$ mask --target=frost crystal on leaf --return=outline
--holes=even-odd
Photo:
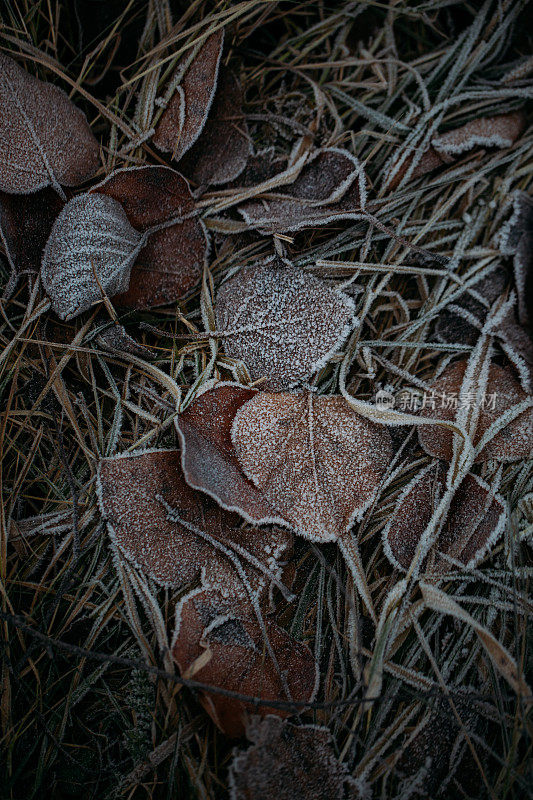
[[[527,399],[527,395],[509,369],[492,364],[489,370],[488,381],[473,442],[475,447],[492,424],[499,420],[510,408]],[[506,424],[488,443],[476,458],[476,463],[493,458],[502,461],[517,461],[524,458],[530,458],[533,450],[533,409],[529,408]],[[456,362],[445,369],[441,376],[430,384],[431,391],[435,393],[435,402],[420,411],[420,416],[443,420],[454,421],[457,409],[453,405],[459,396],[468,361],[464,360]],[[419,442],[429,455],[448,461],[452,461],[453,451],[452,433],[440,426],[422,426],[418,428]]]
[[[244,360],[253,379],[267,378],[267,382],[261,385],[277,390],[291,387],[302,383],[323,366],[342,345],[354,324],[355,308],[353,301],[341,292],[328,286],[318,278],[276,262],[245,267],[223,285],[217,294],[216,307],[216,323],[223,336],[225,352],[229,357]]]
[[[148,240],[138,255],[132,270],[128,290],[116,297],[114,302],[121,307],[148,308],[177,301],[190,292],[201,276],[208,249],[207,233],[203,224],[194,214],[195,203],[186,180],[176,171],[164,166],[146,166],[117,170],[91,191],[111,197],[121,204],[132,226],[143,233],[175,219],[176,223],[150,233]]]
[[[436,574],[454,570],[453,560],[462,564],[468,569],[474,567],[485,555],[503,531],[506,519],[506,510],[504,502],[500,495],[492,493],[489,486],[477,476],[469,473],[460,485],[453,499],[444,524],[434,548],[423,567],[427,573]],[[394,566],[405,571],[409,568],[420,540],[430,521],[433,513],[446,488],[446,469],[440,464],[430,464],[409,483],[399,497],[394,513],[383,534],[386,555]]]
[[[237,512],[250,522],[260,523],[280,521],[279,516],[255,486],[242,473],[231,440],[231,428],[236,412],[241,405],[255,395],[255,390],[231,383],[221,383],[197,397],[193,403],[176,418],[176,427],[181,440],[183,472],[188,484],[207,493],[226,509]]]
[[[202,134],[186,155],[179,168],[196,183],[200,185],[216,185],[226,183],[237,178],[245,168],[250,154],[250,143],[247,124],[242,109],[242,88],[236,77],[230,70],[226,69],[221,72],[215,98]]]
[[[142,245],[143,237],[130,223],[122,206],[115,199],[95,193],[79,195],[68,202],[55,221],[44,251],[41,272],[44,287],[50,298],[53,310],[64,320],[68,320],[86,310],[102,299],[102,291],[111,296],[127,289],[132,266]]]
[[[172,153],[172,158],[177,162],[199,137],[205,124],[215,93],[224,38],[223,28],[207,38],[187,67],[188,51],[177,66],[176,75],[185,70],[177,91],[173,95],[157,126],[153,141],[160,150]]]
[[[90,129],[85,116],[60,88],[40,80],[29,74],[5,54],[0,53],[0,103],[2,110],[0,121],[0,190],[17,194],[30,193],[51,185],[58,190],[60,185],[76,186],[88,179],[97,171],[99,163],[99,149],[98,144]]]
[[[284,691],[282,678],[266,652],[260,624],[251,617],[236,617],[231,606],[223,602],[216,591],[207,591],[200,589],[187,594],[178,605],[176,613],[176,631],[172,652],[182,675],[218,687],[265,700],[311,702],[316,691],[317,671],[313,655],[306,645],[296,640],[274,622],[265,621],[266,633],[281,672],[285,674],[290,696]],[[276,709],[266,705],[256,706],[249,702],[215,693],[201,692],[201,702],[217,726],[228,736],[235,737],[243,735],[248,717],[251,713],[274,714],[285,717],[292,713],[290,709]]]
[[[348,800],[352,795],[349,789],[353,784],[345,764],[340,763],[334,754],[331,732],[326,728],[314,725],[296,726],[271,715],[262,720],[254,716],[247,725],[246,736],[254,744],[246,750],[237,750],[234,754],[230,775],[231,800],[293,800],[300,798],[307,800]]]
[[[335,541],[348,531],[356,518],[360,516],[372,501],[392,456],[391,439],[387,429],[356,414],[341,396],[316,396],[310,393],[294,394],[285,393],[277,394],[259,392],[236,412],[232,430],[232,440],[243,471],[263,493],[266,498],[298,533],[314,541]]]
[[[499,236],[499,244],[501,252],[505,255],[513,257],[515,282],[518,298],[518,317],[520,324],[529,325],[533,322],[533,199],[524,192],[516,191],[513,198],[513,212],[509,220],[505,223]]]
[[[502,148],[509,147],[519,138],[525,127],[525,117],[521,111],[489,117],[475,119],[456,129],[447,132],[432,140],[433,147],[438,154],[444,157],[449,156],[454,157],[477,146],[491,147],[495,146]]]
[[[281,566],[292,545],[292,538],[289,532],[277,528],[261,531],[242,528],[238,516],[224,511],[206,497],[190,488],[183,478],[178,450],[151,450],[104,459],[99,464],[97,485],[100,508],[113,540],[128,559],[162,585],[179,587],[188,583],[202,573],[204,587],[215,588],[220,596],[231,600],[233,607],[244,602],[247,611],[250,603],[248,588],[259,598],[264,595],[272,579],[279,581],[282,576]]]

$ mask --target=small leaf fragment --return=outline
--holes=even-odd
[[[187,67],[187,52],[176,68],[176,75],[185,69],[181,82],[171,98],[157,125],[152,141],[162,152],[170,152],[174,161],[179,161],[183,155],[199,137],[205,125],[215,94],[224,39],[224,33],[222,28],[206,38],[190,64]]]
[[[90,191],[114,198],[121,204],[132,226],[143,233],[175,219],[176,223],[150,233],[148,240],[137,256],[127,291],[117,296],[114,301],[119,306],[138,308],[150,308],[179,300],[190,292],[200,279],[208,251],[208,241],[205,226],[195,214],[195,203],[187,182],[180,173],[165,166],[145,166],[117,170]]]
[[[50,83],[46,83],[31,75],[5,54],[0,53],[0,104],[2,111],[0,122],[0,191],[18,194],[31,193],[51,185],[57,190],[60,185],[77,186],[95,174],[99,165],[99,147],[82,111],[75,106],[61,89]]]
[[[477,146],[508,148],[519,138],[525,127],[525,117],[522,111],[518,111],[505,114],[475,119],[458,128],[449,131],[432,140],[432,146],[439,155],[445,157],[455,157]]]
[[[239,462],[244,473],[262,492],[267,500],[300,535],[317,542],[335,541],[346,533],[372,502],[392,456],[392,443],[387,429],[356,414],[341,396],[317,396],[310,393],[291,394],[259,392],[237,410],[232,429],[232,439]]]
[[[255,390],[231,383],[222,383],[198,396],[192,404],[176,418],[176,427],[181,440],[183,473],[188,484],[205,492],[212,497],[225,509],[237,512],[247,520],[258,524],[281,521],[277,513],[254,485],[243,474],[236,456],[231,439],[231,428],[236,412],[241,405],[255,395]]]
[[[248,749],[235,751],[230,771],[231,800],[293,800],[300,798],[307,800],[323,800],[327,798],[338,800],[347,800],[352,797],[351,788],[354,783],[348,772],[346,765],[340,762],[335,755],[331,733],[327,728],[315,725],[296,726],[270,714],[266,718],[252,717],[245,732],[252,745]]]
[[[242,109],[242,89],[236,76],[228,69],[223,69],[220,75],[217,91],[205,126],[200,136],[183,159],[180,166],[184,173],[200,186],[225,184],[235,179],[245,170],[251,148],[247,125]]]
[[[492,424],[514,406],[528,397],[510,370],[493,363],[490,367],[485,395],[485,401],[480,410],[476,431],[473,442],[475,447]],[[493,458],[503,462],[530,458],[533,450],[533,409],[529,408],[513,419],[494,436],[477,456],[475,461],[480,462]],[[454,405],[458,399],[466,369],[467,361],[462,360],[449,365],[437,379],[430,383],[430,387],[435,396],[435,408],[426,407],[420,410],[420,416],[449,421],[455,420],[456,409]],[[434,425],[428,426],[423,425],[418,427],[418,435],[421,446],[429,455],[450,462],[453,456],[453,433],[443,427]]]
[[[220,287],[216,301],[216,327],[222,332],[225,351],[228,356],[245,361],[252,379],[267,378],[261,386],[279,390],[301,384],[326,364],[331,357],[343,344],[354,324],[355,306],[349,297],[319,279],[298,270],[289,268],[281,262],[269,262],[245,267]]]
[[[490,549],[504,530],[506,519],[506,507],[501,495],[492,493],[489,486],[477,476],[469,473],[460,485],[453,499],[446,519],[433,550],[424,567],[425,571],[431,574],[440,574],[454,569],[453,563],[441,554],[461,563],[467,570],[475,567]],[[405,488],[398,499],[395,510],[383,533],[385,553],[394,566],[404,571],[408,570],[417,549],[418,544],[446,487],[446,469],[439,463],[427,465]]]
[[[285,674],[290,693],[290,699],[285,693],[281,678],[267,653],[260,625],[253,617],[236,617],[231,606],[221,598],[218,592],[201,589],[192,592],[181,600],[176,611],[176,630],[172,651],[182,675],[194,675],[195,680],[262,700],[311,702],[316,692],[317,670],[313,655],[306,645],[294,639],[282,628],[272,621],[265,621],[267,636],[280,668]],[[251,702],[206,691],[201,693],[201,702],[215,723],[229,737],[240,737],[244,732],[250,713],[271,714],[286,717],[297,710],[272,708],[267,705],[254,706]]]
[[[115,200],[104,195],[87,193],[77,196],[68,202],[55,220],[44,251],[41,272],[44,287],[50,298],[53,309],[61,319],[68,320],[86,310],[102,299],[102,291],[111,296],[127,289],[132,266],[142,245],[143,237],[130,223],[122,206]]]

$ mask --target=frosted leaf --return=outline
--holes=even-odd
[[[183,159],[179,168],[198,185],[213,185],[224,184],[237,178],[245,168],[250,152],[250,142],[247,125],[242,109],[242,88],[235,75],[227,68],[221,71],[215,98],[206,123],[201,135]]]
[[[480,410],[479,418],[473,442],[475,447],[492,424],[513,406],[527,399],[527,395],[509,369],[492,364],[489,369],[488,381],[485,393],[485,402]],[[502,461],[515,461],[531,457],[533,446],[533,409],[527,409],[498,432],[476,458],[477,463],[493,458]],[[419,412],[421,416],[450,421],[455,419],[456,410],[453,406],[453,398],[458,399],[467,364],[466,359],[454,363],[446,368],[440,377],[430,384],[430,389],[436,394],[435,408],[426,407]],[[453,454],[452,433],[439,426],[418,426],[419,442],[429,455],[448,461],[452,460]]]
[[[458,128],[449,131],[433,139],[432,146],[438,154],[444,157],[448,156],[455,157],[477,146],[506,148],[511,146],[519,137],[525,128],[525,115],[520,111],[505,114],[475,119]]]
[[[250,522],[260,523],[280,521],[279,516],[257,488],[243,475],[231,442],[231,428],[236,411],[245,402],[255,395],[255,390],[229,383],[222,383],[197,397],[193,403],[176,418],[176,427],[181,441],[183,471],[188,484],[207,493],[226,509],[237,512]]]
[[[489,486],[477,476],[468,474],[455,493],[445,522],[434,547],[423,568],[428,573],[437,574],[454,569],[452,562],[442,557],[442,553],[463,564],[468,570],[477,565],[490,549],[504,530],[506,518],[506,510],[504,502],[500,495],[491,493]],[[446,488],[446,469],[439,463],[431,464],[415,476],[400,495],[394,512],[383,533],[385,553],[395,568],[407,571],[415,555],[417,547]]]
[[[204,585],[217,588],[221,596],[243,603],[248,610],[250,602],[246,587],[235,565],[235,557],[240,561],[248,585],[258,598],[264,595],[273,578],[281,581],[283,564],[292,547],[292,538],[289,532],[275,528],[270,530],[242,529],[240,517],[222,510],[204,495],[191,489],[184,479],[177,450],[150,450],[103,459],[98,467],[97,490],[101,513],[106,521],[110,535],[125,556],[160,584],[177,587],[185,585],[202,573]]]
[[[246,729],[247,738],[254,744],[247,749],[234,752],[229,778],[231,800],[295,800],[299,798],[307,800],[348,800],[353,780],[349,775],[346,765],[340,762],[335,755],[331,734],[327,728],[315,725],[296,726],[277,717],[268,716],[263,720],[259,717],[252,717]]]
[[[268,147],[250,154],[245,169],[231,184],[231,188],[249,188],[260,184],[275,177],[285,171],[287,167],[287,157],[276,156],[274,147]]]
[[[533,199],[524,192],[516,191],[513,197],[513,213],[500,232],[499,241],[500,250],[504,255],[513,256],[515,282],[518,298],[518,317],[520,324],[531,325],[533,321]]]
[[[216,327],[222,332],[225,352],[229,357],[245,361],[252,379],[268,378],[261,386],[281,390],[301,384],[328,362],[331,357],[342,345],[354,324],[355,308],[353,301],[337,289],[331,288],[321,280],[295,269],[288,268],[280,262],[269,262],[245,267],[221,286],[216,299]]]
[[[171,98],[156,127],[152,141],[161,151],[172,153],[172,158],[177,162],[199,137],[205,124],[215,93],[224,38],[223,28],[206,38],[188,67],[186,62],[190,55],[187,51],[175,70],[177,74],[185,70],[178,88]]]
[[[300,535],[319,542],[335,541],[349,530],[355,519],[359,518],[372,501],[392,456],[391,439],[387,429],[356,414],[341,396],[317,396],[310,393],[293,394],[285,393],[276,394],[259,392],[237,410],[232,429],[232,439],[238,459],[245,474],[263,493],[265,497]]]
[[[0,233],[13,274],[18,275],[28,272],[38,272],[41,265],[42,252],[51,230],[54,221],[64,206],[64,202],[55,190],[46,188],[30,194],[19,195],[0,192]]]
[[[386,176],[386,186],[389,191],[394,191],[400,183],[406,174],[414,159],[414,154],[405,156],[400,166],[397,167],[401,155],[394,154],[385,169]],[[434,170],[445,163],[443,158],[437,153],[433,147],[429,146],[423,153],[411,174],[410,179],[413,180]]]
[[[310,158],[294,181],[289,185],[280,187],[280,191],[270,193],[263,198],[252,200],[241,205],[238,210],[249,225],[265,233],[290,231],[315,225],[322,225],[337,219],[348,218],[359,213],[364,204],[365,184],[362,167],[356,158],[347,151],[336,148],[327,148],[318,151]],[[350,198],[345,206],[340,201],[346,196]]]
[[[115,200],[104,195],[87,193],[78,196],[69,201],[55,220],[43,254],[41,273],[43,285],[50,298],[52,307],[61,319],[68,320],[83,312],[102,299],[102,289],[109,297],[127,289],[132,265],[142,245],[142,235],[132,227],[122,206]]]
[[[508,274],[502,267],[498,266],[476,283],[450,306],[441,310],[436,321],[435,328],[436,337],[440,341],[471,345],[475,345],[479,337],[482,324],[485,320],[491,306],[504,292],[508,283]],[[474,325],[474,320],[480,324]]]
[[[76,186],[93,176],[99,165],[99,146],[89,127],[85,116],[59,87],[44,82],[29,74],[5,54],[0,53],[0,104],[2,111],[0,122],[0,190],[17,194],[30,193],[51,185],[57,189],[59,185]]]
[[[115,297],[114,302],[122,307],[149,308],[179,300],[191,291],[200,279],[208,252],[208,241],[205,227],[194,213],[196,207],[187,182],[179,173],[165,166],[144,166],[117,170],[91,191],[114,198],[122,205],[132,226],[143,233],[172,219],[183,218],[169,227],[151,233],[146,243],[137,256],[127,291]]]
[[[266,652],[261,627],[253,617],[236,617],[231,606],[223,602],[217,592],[200,589],[192,592],[181,600],[176,610],[176,629],[172,652],[181,674],[214,686],[264,700],[288,701],[280,676]],[[317,669],[313,655],[306,645],[296,640],[275,623],[267,620],[265,624],[267,636],[280,668],[285,675],[290,693],[290,700],[298,702],[311,702],[316,692],[317,680]],[[287,717],[292,711],[263,705],[255,707],[252,703],[210,692],[202,692],[200,696],[202,704],[215,723],[227,736],[238,737],[243,735],[248,717],[251,713],[270,714]]]

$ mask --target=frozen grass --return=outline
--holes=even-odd
[[[532,50],[522,3],[375,2],[173,2],[166,0],[107,2],[105,11],[84,12],[89,3],[54,0],[7,0],[2,9],[2,48],[24,60],[29,70],[64,87],[84,110],[103,147],[102,178],[114,168],[161,161],[146,137],[155,120],[154,92],[162,93],[178,57],[215,26],[227,27],[227,57],[241,76],[253,143],[286,154],[303,131],[318,145],[344,146],[363,162],[368,176],[368,210],[398,235],[449,260],[445,271],[366,222],[340,222],[277,239],[277,248],[314,274],[332,278],[354,297],[363,325],[349,344],[349,392],[367,400],[381,387],[423,387],[457,350],[451,345],[433,346],[435,318],[464,291],[464,281],[502,261],[493,240],[509,211],[510,192],[531,188],[532,132],[526,132],[511,148],[478,150],[431,174],[388,190],[391,158],[420,152],[434,132],[523,106],[533,94],[527,75],[514,70]],[[103,353],[94,339],[106,320],[106,311],[95,311],[63,324],[52,313],[36,316],[41,298],[32,276],[0,308],[2,418],[0,426],[2,515],[0,532],[1,642],[1,796],[7,798],[225,798],[232,743],[219,734],[190,691],[172,678],[173,664],[161,654],[156,619],[158,608],[170,632],[177,594],[152,588],[156,611],[138,600],[133,569],[118,566],[95,503],[95,469],[99,457],[136,448],[174,446],[174,400],[167,386],[139,363]],[[321,685],[316,708],[303,714],[306,720],[329,726],[339,753],[359,782],[362,797],[413,797],[422,773],[407,778],[400,750],[432,707],[444,748],[448,721],[458,714],[470,731],[461,773],[473,776],[464,790],[477,797],[525,798],[531,778],[531,722],[526,707],[488,661],[472,626],[432,611],[410,615],[384,654],[378,699],[361,704],[364,669],[379,648],[353,600],[344,567],[334,546],[320,547],[298,540],[295,604],[278,599],[276,618],[287,629],[310,644],[321,666]],[[215,240],[203,287],[180,306],[120,315],[121,322],[154,353],[156,367],[180,384],[185,399],[209,378],[232,379],[234,365],[203,338],[184,344],[170,336],[203,330],[199,307],[210,313],[213,289],[232,268],[273,252],[272,237],[218,235],[223,211],[236,204],[236,191],[223,189],[201,196],[204,219]],[[502,467],[500,489],[512,510],[505,535],[478,569],[467,573],[452,569],[440,586],[507,648],[525,675],[529,664],[527,616],[532,552],[518,530],[531,528],[519,502],[533,490],[532,464],[521,462]],[[412,436],[379,503],[367,513],[359,531],[364,565],[375,608],[380,609],[398,577],[384,555],[381,533],[398,496],[427,459]],[[337,391],[341,363],[322,369],[315,382],[321,392]],[[489,462],[476,470],[488,483],[496,480],[498,466]],[[450,775],[441,797],[465,797]],[[1,281],[6,285],[10,273],[4,258]]]

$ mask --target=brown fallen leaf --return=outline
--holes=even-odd
[[[236,412],[241,405],[255,395],[256,391],[233,383],[222,383],[198,396],[176,419],[176,427],[181,440],[183,473],[188,484],[205,492],[216,500],[223,508],[240,513],[247,521],[259,524],[283,521],[257,488],[243,474],[236,456],[231,439],[231,428]]]
[[[44,250],[41,271],[43,285],[50,299],[53,310],[64,320],[69,320],[103,299],[103,292],[112,296],[128,288],[131,269],[143,243],[143,236],[130,223],[120,203],[104,195],[86,193],[75,197],[67,203],[55,220]]]
[[[247,725],[246,734],[252,745],[247,750],[235,750],[229,774],[230,795],[232,800],[295,800],[299,798],[307,800],[347,800],[355,795],[355,783],[349,774],[346,765],[340,762],[335,755],[331,733],[327,728],[315,725],[296,726],[277,717],[268,716],[264,718],[253,717]]]
[[[434,548],[423,568],[427,574],[439,574],[452,570],[454,565],[441,554],[461,563],[467,569],[473,568],[481,561],[503,532],[506,520],[506,508],[502,496],[491,492],[490,487],[478,477],[470,473],[462,482],[453,498],[448,514]],[[424,468],[405,488],[398,499],[394,512],[383,533],[384,549],[389,561],[400,570],[407,571],[413,559],[419,542],[431,519],[433,513],[446,488],[446,470],[442,464],[434,463]]]
[[[359,215],[365,203],[365,179],[363,170],[358,160],[347,151],[339,148],[326,148],[316,152],[307,162],[295,180],[289,185],[280,187],[280,191],[266,194],[241,205],[238,210],[247,224],[262,233],[285,232]],[[339,202],[347,195],[349,199],[346,205]]]
[[[513,211],[510,218],[503,227],[498,238],[498,243],[502,254],[513,257],[515,283],[518,297],[518,321],[523,325],[533,325],[533,199],[524,192],[516,191],[513,196]]]
[[[459,127],[432,139],[432,145],[437,154],[444,158],[449,157],[453,158],[477,146],[506,148],[511,146],[519,138],[525,127],[525,115],[521,110],[504,114],[474,119]]]
[[[283,680],[267,652],[261,627],[253,617],[238,618],[231,604],[225,603],[217,591],[200,589],[192,592],[181,600],[176,610],[176,629],[172,650],[173,655],[182,675],[217,687],[264,700],[312,702],[317,688],[318,671],[313,655],[306,645],[296,640],[274,622],[265,621],[265,631],[279,668],[284,675],[290,698],[284,688]],[[286,717],[295,711],[270,707],[266,705],[255,706],[250,702],[209,692],[201,692],[200,701],[215,723],[229,737],[243,736],[250,713],[271,714]]]
[[[0,191],[19,194],[30,193],[51,185],[62,196],[61,185],[77,186],[95,174],[99,165],[99,146],[89,127],[85,116],[59,87],[44,82],[29,74],[7,55],[0,53],[0,104],[2,111],[0,122]]]
[[[373,501],[392,457],[391,437],[387,429],[355,413],[341,396],[318,396],[311,393],[274,393],[260,392],[237,409],[232,428],[232,441],[242,470],[296,533],[316,542],[337,541],[355,584],[373,621],[377,621],[357,543],[351,532],[351,528]]]
[[[97,492],[101,513],[106,521],[110,535],[126,558],[162,585],[176,587],[188,584],[202,573],[204,587],[215,588],[222,596],[229,597],[235,606],[243,601],[247,610],[250,604],[249,589],[259,598],[264,595],[272,580],[280,584],[284,561],[292,546],[292,536],[285,530],[274,528],[259,531],[243,529],[239,517],[222,510],[204,495],[191,489],[183,478],[178,450],[150,450],[103,459],[98,465]]]
[[[278,259],[243,268],[219,288],[216,300],[216,324],[224,343],[225,353],[232,358],[244,361],[253,380],[267,378],[262,387],[278,390],[300,385],[329,362],[332,356],[343,344],[355,323],[355,305],[348,296],[311,275],[289,267]]]
[[[223,69],[220,74],[217,91],[206,123],[201,135],[182,160],[180,166],[184,173],[200,186],[224,184],[234,180],[242,173],[247,163],[251,147],[247,124],[242,109],[243,94],[241,86],[236,76],[228,69]]]
[[[527,399],[527,395],[509,369],[492,364],[489,370],[488,381],[485,394],[485,403],[481,408],[473,443],[475,447],[492,424],[505,414],[511,407]],[[529,408],[507,424],[493,437],[476,457],[475,462],[481,462],[492,458],[505,462],[530,458],[533,450],[533,409]],[[435,408],[430,408],[429,404],[419,412],[421,416],[450,421],[455,419],[456,409],[452,400],[458,400],[468,360],[462,360],[449,365],[437,379],[430,383],[430,387],[435,396]],[[453,455],[453,433],[440,426],[427,426],[423,425],[418,428],[419,441],[424,450],[430,455],[451,462]]]
[[[124,326],[117,324],[112,327],[107,328],[97,335],[96,340],[99,346],[106,350],[113,352],[129,353],[139,358],[150,359],[155,357],[155,353],[148,348],[140,344],[126,332]]]
[[[169,226],[151,233],[146,243],[138,254],[131,275],[128,289],[114,298],[114,302],[120,306],[137,308],[149,308],[176,301],[187,295],[199,281],[208,252],[208,238],[204,223],[194,214],[195,203],[186,180],[176,171],[164,166],[145,166],[117,170],[90,191],[111,197],[122,205],[132,226],[144,233],[174,219],[181,220]]]
[[[191,147],[201,134],[214,98],[224,40],[224,32],[222,28],[206,38],[192,59],[189,50],[183,57],[176,68],[174,81],[181,75],[181,79],[158,123],[152,141],[162,152],[170,152],[174,160],[179,161],[185,152]]]
[[[238,409],[234,419],[231,436],[237,457],[244,473],[263,493],[268,500],[299,534],[314,541],[335,541],[345,534],[371,503],[392,456],[390,436],[387,429],[362,417],[353,411],[341,396],[318,396],[311,393],[277,393],[259,392]]]
[[[0,192],[0,235],[4,244],[8,260],[14,276],[26,273],[38,272],[41,266],[42,253],[51,230],[53,223],[65,204],[56,191],[49,187],[30,194],[19,195]]]

